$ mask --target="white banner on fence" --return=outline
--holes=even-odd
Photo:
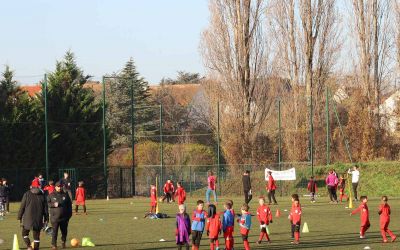
[[[267,168],[265,170],[265,178],[267,182],[268,180],[268,172],[270,171],[272,172],[272,176],[274,179],[275,180],[296,180],[296,173],[295,168],[287,169],[289,170],[277,171],[271,170]]]

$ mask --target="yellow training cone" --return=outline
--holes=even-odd
[[[20,250],[18,241],[17,234],[14,234],[13,246],[12,250]]]
[[[308,225],[305,221],[303,225],[302,233],[309,233],[309,230]]]

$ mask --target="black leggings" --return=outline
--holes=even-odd
[[[75,207],[75,211],[77,214],[78,210],[79,205],[76,205]],[[83,207],[84,213],[86,213],[86,205],[82,205]]]
[[[336,188],[333,186],[328,186],[329,197],[331,201],[337,201],[337,199]]]
[[[268,193],[268,199],[270,204],[272,201],[272,199],[275,204],[277,203],[275,196],[275,190],[270,190]]]
[[[39,249],[40,241],[40,231],[32,230],[32,233],[34,241],[34,250]],[[30,230],[28,230],[24,228],[22,228],[22,236],[25,243],[27,247],[29,247],[31,246],[31,242],[29,238],[29,236]]]
[[[62,242],[66,242],[67,235],[68,229],[68,225],[69,221],[67,220],[59,222],[52,222],[52,226],[53,230],[52,235],[52,245],[56,247],[58,234],[58,230],[60,227],[61,235],[62,235],[61,238]]]
[[[245,201],[246,205],[247,204],[251,201],[252,197],[252,194],[249,194],[250,191],[244,191]]]
[[[186,250],[189,250],[190,248],[189,244],[187,243],[185,244],[181,243],[183,244],[178,244],[178,250],[182,250],[183,246],[185,246]]]
[[[358,200],[356,199],[358,199],[357,195],[357,191],[358,183],[352,183],[353,191],[354,195],[354,199]]]

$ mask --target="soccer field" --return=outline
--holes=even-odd
[[[274,216],[274,221],[269,227],[272,244],[257,245],[259,226],[256,217],[252,217],[252,227],[249,241],[252,249],[364,249],[367,245],[372,249],[400,249],[400,242],[383,244],[379,231],[379,217],[377,213],[377,209],[379,202],[378,198],[369,200],[371,227],[366,235],[367,239],[359,239],[359,215],[349,216],[350,210],[345,208],[346,204],[331,205],[326,197],[321,198],[314,204],[310,203],[306,197],[301,198],[303,212],[302,223],[307,222],[310,232],[301,234],[301,245],[291,245],[290,228],[287,217],[290,206],[290,197],[278,197],[279,206],[270,206]],[[136,199],[91,200],[87,202],[89,215],[74,215],[70,222],[67,248],[70,248],[69,240],[75,238],[90,237],[96,245],[95,249],[175,249],[175,214],[178,207],[174,204],[160,204],[160,212],[169,214],[171,218],[158,220],[144,219],[144,213],[149,209],[149,198],[134,198]],[[14,202],[11,206],[11,212],[0,224],[0,238],[5,241],[0,245],[0,249],[12,249],[13,234],[17,233],[20,247],[24,250],[18,221],[16,219],[19,204]],[[400,234],[400,199],[392,199],[388,201],[392,208],[392,214],[390,228],[396,234]],[[243,249],[242,241],[239,232],[237,222],[235,228],[235,249]],[[41,234],[41,249],[50,249],[50,236]],[[234,200],[234,210],[239,212],[243,199],[237,196]],[[195,206],[196,198],[190,198],[187,203],[189,215]],[[201,249],[209,249],[207,237],[204,233]],[[254,214],[257,207],[257,201],[253,200],[250,204],[250,211]],[[222,204],[226,197],[221,197],[221,205],[217,205],[217,210],[222,211]],[[278,208],[282,211],[281,217],[276,218],[275,213]],[[222,246],[224,241],[221,237],[220,242]],[[355,203],[355,208],[359,203]],[[159,241],[164,238],[164,242]]]

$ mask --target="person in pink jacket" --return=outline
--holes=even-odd
[[[337,199],[336,188],[336,187],[338,183],[338,179],[332,169],[331,171],[330,169],[329,174],[326,179],[326,183],[328,190],[330,201],[331,199],[330,203],[338,203]]]

